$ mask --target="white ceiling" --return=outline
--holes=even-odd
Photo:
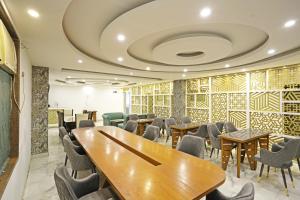
[[[182,78],[183,70],[187,69],[186,78],[195,77],[239,71],[246,68],[247,70],[291,64],[300,63],[300,1],[296,0],[253,0],[249,1],[235,0],[220,0],[216,1],[200,0],[145,0],[83,0],[4,0],[21,36],[22,42],[28,49],[33,65],[51,67],[51,84],[57,79],[72,82],[83,80],[96,84],[110,84],[114,82],[123,85],[135,82],[152,82],[159,79],[173,80]],[[205,7],[211,8],[212,14],[205,18],[200,17],[199,12]],[[40,13],[40,17],[35,19],[26,14],[29,8],[35,9]],[[284,23],[291,19],[296,20],[296,25],[290,28],[284,28]],[[126,35],[126,41],[118,42],[117,37],[119,33]],[[272,48],[276,50],[275,54],[269,55],[267,51]],[[124,61],[118,62],[117,57],[122,57]],[[224,68],[225,64],[230,64],[231,68]],[[77,63],[78,59],[82,59],[84,63]],[[150,72],[145,69],[151,68]],[[82,70],[86,72],[77,71]]]

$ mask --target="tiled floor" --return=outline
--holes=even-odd
[[[246,160],[241,169],[241,178],[236,178],[236,168],[233,162],[230,160],[230,164],[226,172],[227,176],[226,182],[219,188],[223,193],[229,196],[236,194],[240,190],[241,186],[248,182],[253,182],[255,186],[255,199],[260,200],[273,199],[271,200],[300,199],[300,172],[297,166],[294,164],[293,172],[296,188],[292,188],[289,177],[287,176],[289,191],[289,197],[285,196],[283,189],[283,185],[280,170],[275,171],[275,170],[271,168],[269,178],[265,177],[258,183],[256,179],[259,170],[253,171],[249,170],[249,166]],[[58,128],[49,128],[49,155],[43,155],[35,156],[31,161],[30,170],[23,198],[25,200],[59,200],[54,182],[53,174],[56,167],[63,165],[65,154],[58,137]],[[214,155],[211,161],[219,165],[221,160]],[[162,138],[159,142],[165,145],[165,138]],[[204,158],[209,159],[208,153]],[[170,139],[167,145],[170,146]],[[83,175],[79,173],[79,177]]]

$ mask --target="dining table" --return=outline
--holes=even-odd
[[[270,132],[257,129],[252,129],[250,128],[222,134],[219,137],[221,138],[222,160],[221,164],[223,169],[226,170],[228,165],[228,163],[231,153],[232,148],[236,145],[237,171],[237,177],[240,178],[241,158],[246,156],[245,155],[241,155],[242,149],[247,156],[251,170],[256,170],[257,166],[257,163],[254,157],[257,153],[258,147],[258,143],[261,148],[269,149],[269,138]]]
[[[200,199],[217,188],[225,182],[226,175],[223,169],[219,166],[207,160],[202,159],[168,147],[164,145],[151,141],[122,129],[112,126],[99,126],[101,127],[79,128],[72,131],[77,140],[85,151],[87,155],[110,185],[114,190],[120,199],[135,200],[170,200],[179,200]]]
[[[170,127],[172,130],[172,148],[176,148],[178,141],[181,136],[181,138],[189,131],[195,131],[200,127],[202,123],[193,122],[191,123],[180,123],[175,125],[171,125]]]

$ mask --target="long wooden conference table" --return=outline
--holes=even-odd
[[[145,139],[117,127],[107,126],[102,127],[84,128],[72,130],[75,137],[85,150],[87,154],[95,165],[104,175],[115,190],[120,198],[125,199],[150,200],[168,199],[177,200],[199,199],[225,182],[225,173],[220,167],[207,160],[203,160],[157,143]]]

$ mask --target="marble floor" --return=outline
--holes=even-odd
[[[295,188],[292,187],[290,180],[286,173],[289,190],[289,197],[286,196],[284,192],[284,188],[281,175],[280,170],[271,169],[268,179],[265,172],[262,180],[258,183],[256,179],[258,173],[258,169],[255,171],[251,171],[245,158],[245,162],[241,167],[241,178],[236,177],[236,165],[231,161],[226,172],[227,176],[226,181],[219,189],[225,194],[229,196],[235,195],[245,183],[250,182],[254,183],[255,189],[255,199],[260,200],[273,199],[271,200],[300,199],[300,172],[298,168],[295,164],[292,170],[295,181]],[[53,176],[54,170],[57,166],[63,165],[65,154],[64,152],[58,136],[58,128],[49,128],[49,154],[45,154],[32,157],[29,173],[25,190],[23,197],[24,200],[59,200],[56,189]],[[216,153],[210,160],[208,152],[204,157],[219,165],[220,165],[220,156],[218,159]],[[165,142],[165,138],[161,138],[160,143],[171,147],[171,142],[170,139],[167,145]],[[85,176],[87,172],[78,173],[78,177]]]

